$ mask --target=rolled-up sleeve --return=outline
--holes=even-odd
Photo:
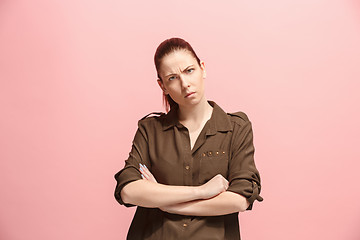
[[[125,166],[118,172],[114,176],[117,182],[115,190],[114,195],[117,201],[122,205],[127,207],[131,207],[136,206],[132,204],[124,203],[121,197],[121,191],[125,185],[131,182],[142,179],[141,174],[139,170],[139,163],[144,164],[149,167],[149,158],[147,136],[146,131],[143,125],[141,119],[138,123],[138,128],[136,132],[132,143],[132,147],[127,160],[125,160]]]
[[[242,125],[235,123],[232,142],[231,153],[229,163],[229,187],[227,190],[237,193],[243,196],[247,199],[250,204],[246,210],[252,210],[254,200],[263,201],[263,198],[259,195],[261,190],[260,174],[256,167],[254,159],[254,155],[255,149],[253,143],[253,135],[252,126],[251,122],[248,120]]]

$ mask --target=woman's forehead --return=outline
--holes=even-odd
[[[188,67],[188,66],[196,64],[196,60],[193,56],[189,51],[175,51],[163,57],[161,64],[162,71],[166,74],[175,73],[173,72],[181,71]]]

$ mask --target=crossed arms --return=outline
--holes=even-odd
[[[124,168],[115,175],[117,182],[117,186],[115,190],[115,198],[122,204],[134,205],[151,208],[159,208],[164,211],[176,214],[195,216],[207,216],[224,215],[236,212],[242,212],[246,210],[250,210],[255,199],[260,201],[264,200],[259,196],[260,190],[260,177],[255,165],[253,157],[254,153],[253,138],[251,123],[248,121],[242,125],[235,124],[233,135],[232,155],[229,161],[229,181],[219,174],[215,176],[207,182],[199,186],[181,186],[169,185],[158,183],[150,171],[144,166],[137,168],[138,163],[150,164],[149,154],[148,135],[150,127],[145,128],[145,123],[150,125],[151,121],[143,122],[139,121],[138,125],[139,127],[134,137],[132,149],[127,160]],[[139,173],[143,174],[140,178]]]
[[[222,175],[218,174],[201,186],[176,186],[166,185],[158,183],[147,167],[143,165],[139,167],[142,174],[142,179],[131,182],[124,186],[121,192],[121,197],[125,203],[152,208],[159,208],[164,211],[176,214],[196,216],[208,216],[223,215],[232,213],[245,211],[248,207],[249,203],[245,197],[237,193],[226,191],[229,186],[228,182]]]

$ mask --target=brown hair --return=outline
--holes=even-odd
[[[167,55],[177,50],[186,50],[190,52],[197,61],[200,67],[200,60],[191,46],[188,42],[180,38],[169,38],[171,39],[167,39],[160,44],[157,48],[154,56],[154,60],[157,73],[157,77],[162,81],[163,81],[160,76],[159,73],[162,58]],[[163,93],[163,102],[165,106],[166,112],[167,112],[172,108],[178,105],[170,96]]]

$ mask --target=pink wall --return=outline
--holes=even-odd
[[[115,182],[113,176],[123,165],[128,155],[138,119],[152,111],[162,111],[161,92],[156,83],[153,55],[158,44],[169,37],[182,37],[191,43],[207,67],[207,98],[214,100],[228,112],[242,110],[248,114],[253,123],[257,165],[261,173],[264,202],[255,202],[254,209],[240,214],[242,238],[247,240],[256,239],[298,240],[303,239],[351,240],[360,239],[359,137],[360,133],[359,89],[360,71],[360,3],[354,0],[234,1],[109,1],[47,1],[1,0],[0,5],[0,188],[0,240],[124,239],[135,208],[128,209],[118,204],[113,197]]]

